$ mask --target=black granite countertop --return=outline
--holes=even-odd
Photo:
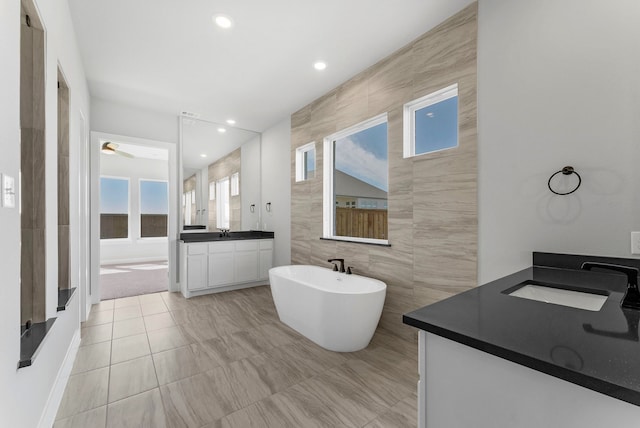
[[[274,232],[260,231],[239,231],[229,232],[228,236],[224,236],[219,232],[200,232],[180,233],[180,240],[186,243],[195,242],[224,241],[242,240],[265,239],[274,239]]]
[[[640,267],[640,260],[615,258],[534,253],[534,266],[404,315],[404,323],[556,377],[630,403],[640,406],[640,344],[638,333],[640,311],[621,308],[620,304],[626,290],[627,276],[601,271],[583,271],[578,269],[585,260]],[[609,295],[600,311],[591,311],[535,301],[508,295],[513,287],[527,280],[597,291]]]

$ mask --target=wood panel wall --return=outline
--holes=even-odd
[[[356,273],[380,279],[388,284],[387,296],[380,325],[403,337],[415,340],[415,329],[402,325],[402,314],[468,289],[477,285],[477,81],[476,77],[477,3],[474,3],[416,40],[303,108],[292,115],[291,179],[292,197],[292,263],[297,264],[311,264],[329,267],[326,259],[343,256]],[[388,230],[390,247],[322,240],[323,162],[322,142],[324,137],[384,112],[388,114],[389,189],[388,214]],[[450,85],[457,82],[459,86],[459,148],[407,159],[403,159],[403,104]],[[295,182],[295,149],[315,140],[318,166],[315,178],[301,182]]]

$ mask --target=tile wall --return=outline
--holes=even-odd
[[[20,63],[21,75],[20,79],[21,173],[20,195],[21,213],[21,325],[30,319],[35,323],[45,321],[46,310],[45,303],[45,271],[46,263],[45,240],[45,219],[46,215],[45,202],[45,155],[46,151],[44,103],[45,97],[45,38],[44,31],[36,27],[36,18],[29,19],[31,26],[27,25],[26,13],[23,8],[21,19],[21,54]]]
[[[58,172],[58,289],[66,289],[70,288],[70,241],[69,188],[69,90],[62,76],[59,71],[58,78]]]
[[[328,266],[327,258],[343,257],[356,273],[380,279],[389,284],[381,325],[404,337],[415,339],[414,329],[402,325],[402,314],[468,289],[477,285],[477,90],[476,63],[477,33],[477,3],[474,3],[416,40],[293,114],[291,127],[292,197],[292,263]],[[389,186],[389,247],[322,240],[323,158],[322,142],[325,136],[385,112],[388,114]],[[459,148],[407,159],[403,159],[403,104],[450,85],[457,82],[459,89]],[[316,178],[303,182],[295,182],[295,149],[312,141],[316,141],[317,165]]]

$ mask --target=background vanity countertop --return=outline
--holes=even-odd
[[[627,276],[601,271],[583,271],[578,269],[585,260],[640,267],[640,260],[603,257],[534,253],[534,266],[404,315],[404,323],[601,393],[640,406],[640,343],[638,335],[639,311],[624,309],[620,306],[627,284]],[[598,290],[605,290],[610,294],[600,311],[590,311],[525,299],[508,295],[509,289],[527,280]]]
[[[260,231],[241,231],[229,232],[229,236],[221,236],[221,232],[217,231],[215,232],[196,232],[180,233],[180,240],[186,243],[197,242],[222,241],[244,240],[263,239],[274,239],[274,232]]]

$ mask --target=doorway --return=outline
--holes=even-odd
[[[173,144],[100,133],[92,133],[92,265],[97,273],[92,275],[93,303],[105,300],[135,296],[170,290],[176,286],[174,281],[176,221],[176,150]]]

